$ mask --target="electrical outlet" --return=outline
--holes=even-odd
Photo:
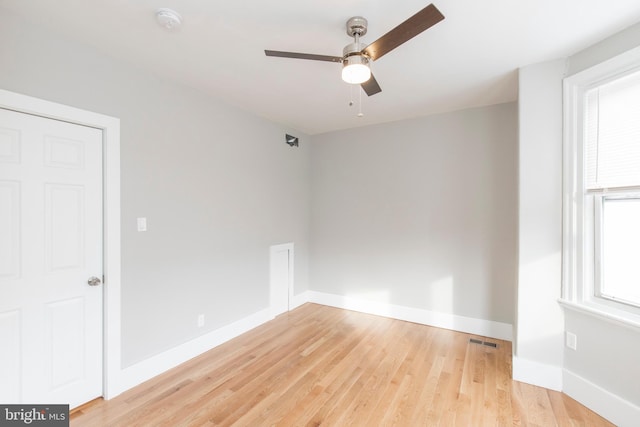
[[[147,221],[146,217],[140,217],[138,218],[137,219],[137,231],[142,232],[147,231]]]
[[[577,350],[577,335],[573,333],[569,332],[566,332],[565,341],[566,346],[571,349],[576,350]]]
[[[199,327],[203,327],[205,323],[205,315],[203,314],[199,314],[197,318],[197,326]]]

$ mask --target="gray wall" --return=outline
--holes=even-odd
[[[517,192],[517,111],[515,102],[405,121],[313,136],[312,143],[311,289],[318,291],[499,322],[514,323],[514,292],[516,276]]]
[[[640,46],[640,22],[589,47],[572,55],[568,60],[567,75],[572,75],[629,50]]]
[[[296,294],[307,289],[307,259],[309,192],[309,157],[308,138],[301,134],[301,148],[291,148],[284,143],[284,133],[289,130],[221,103],[187,88],[177,86],[144,71],[102,55],[90,48],[34,27],[5,11],[0,14],[0,88],[121,118],[122,218],[122,302],[123,366],[127,366],[268,307],[269,303],[269,245],[293,241],[296,245]],[[148,233],[136,233],[136,217],[148,217]],[[197,316],[205,313],[205,328],[197,328]]]
[[[640,353],[640,331],[636,328],[631,328],[589,315],[566,309],[565,316],[565,329],[577,335],[577,350],[565,349],[564,368],[617,396],[622,398],[640,407],[640,365],[638,361]]]

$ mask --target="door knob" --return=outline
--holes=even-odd
[[[97,277],[93,276],[95,277],[90,277],[87,282],[89,286],[97,286],[101,284],[101,280]]]

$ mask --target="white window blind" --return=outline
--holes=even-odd
[[[640,70],[622,78],[595,88],[586,93],[585,127],[586,157],[586,190],[602,190],[614,188],[633,187],[640,187]]]

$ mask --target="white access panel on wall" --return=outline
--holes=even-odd
[[[293,293],[293,278],[294,246],[292,242],[287,244],[275,245],[270,247],[270,301],[271,313],[274,317],[289,310]]]
[[[0,343],[0,403],[67,403],[73,407],[102,395],[103,314],[102,265],[102,130],[12,111],[0,108]]]

